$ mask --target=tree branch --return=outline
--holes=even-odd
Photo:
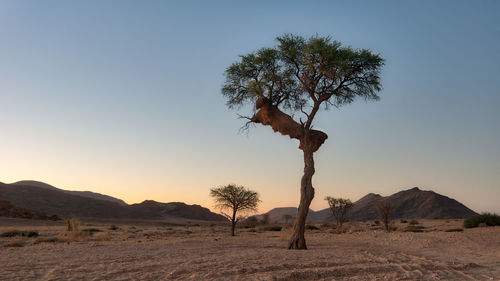
[[[238,119],[245,119],[249,120],[239,129],[239,133],[248,132],[250,127],[251,126],[253,122],[251,117],[245,116],[238,114]]]
[[[307,121],[304,127],[307,130],[309,130],[311,127],[312,122],[316,114],[320,107],[321,102],[315,101],[317,102],[315,102],[310,114],[309,113]]]

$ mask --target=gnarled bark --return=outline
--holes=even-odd
[[[301,180],[301,197],[297,214],[293,229],[293,233],[291,238],[289,242],[288,249],[307,249],[305,238],[305,226],[306,220],[311,202],[314,197],[314,189],[312,185],[312,177],[315,172],[313,155],[312,144],[304,142],[303,148],[305,168],[304,166],[304,174]]]
[[[283,135],[287,135],[291,138],[299,139],[300,143],[299,149],[303,150],[305,167],[304,168],[304,174],[301,180],[301,197],[297,214],[293,229],[293,233],[288,246],[289,249],[307,249],[306,243],[304,235],[305,231],[305,223],[311,202],[314,197],[314,189],[312,185],[312,177],[315,173],[314,164],[313,153],[318,150],[327,138],[327,135],[323,132],[307,128],[302,124],[297,123],[295,120],[272,104],[270,100],[264,97],[260,97],[256,103],[256,108],[259,111],[252,117],[251,121],[253,122],[271,126],[275,132],[279,132]]]

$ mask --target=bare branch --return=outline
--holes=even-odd
[[[253,122],[251,117],[245,116],[238,114],[238,119],[245,119],[249,120],[243,126],[239,128],[238,133],[243,134],[241,133],[245,133],[248,134],[250,127],[255,122]]]

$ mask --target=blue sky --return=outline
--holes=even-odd
[[[500,212],[498,201],[500,188],[500,88],[498,84],[500,73],[500,4],[496,1],[318,1],[254,1],[246,3],[229,1],[1,1],[0,6],[0,103],[3,107],[0,128],[0,182],[11,182],[24,179],[40,180],[67,189],[84,189],[109,194],[133,203],[148,199],[166,202],[177,201],[213,206],[208,194],[210,187],[234,182],[256,190],[262,195],[261,211],[280,206],[297,206],[303,161],[296,142],[272,132],[269,127],[256,127],[247,135],[237,134],[243,120],[236,119],[236,112],[228,110],[220,92],[225,68],[238,59],[238,55],[276,44],[274,38],[285,33],[328,36],[356,48],[368,48],[387,59],[382,74],[381,101],[367,103],[360,101],[341,109],[321,112],[315,125],[330,136],[316,155],[315,197],[312,209],[326,208],[325,195],[358,199],[370,191],[384,195],[415,186],[453,197],[475,210]]]

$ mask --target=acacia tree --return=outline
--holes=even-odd
[[[289,241],[288,249],[306,249],[305,233],[305,224],[310,204],[314,196],[314,189],[312,185],[312,177],[315,172],[313,155],[327,139],[327,133],[313,129],[313,122],[320,108],[328,109],[332,106],[337,108],[350,103],[359,97],[368,100],[376,100],[380,97],[376,94],[381,88],[380,81],[380,71],[384,63],[381,57],[366,49],[360,50],[342,46],[340,42],[333,40],[329,37],[314,36],[308,39],[295,35],[287,34],[277,38],[278,44],[275,48],[263,48],[251,53],[241,56],[240,60],[229,66],[225,72],[226,79],[221,92],[226,97],[229,108],[240,108],[247,104],[254,105],[252,116],[239,116],[248,120],[243,129],[254,123],[271,126],[274,131],[298,140],[300,143],[299,147],[303,152],[305,166],[300,189],[301,196],[292,236]],[[293,114],[300,114],[299,120]]]
[[[345,219],[345,216],[348,210],[353,207],[353,206],[352,202],[348,199],[339,198],[335,198],[328,196],[325,199],[328,203],[331,211],[336,220],[336,223],[337,227],[341,228],[343,223]]]
[[[213,197],[217,207],[225,217],[231,221],[231,235],[235,237],[235,227],[237,223],[241,220],[242,216],[237,216],[237,212],[243,213],[252,211],[256,211],[258,203],[260,202],[259,196],[257,192],[249,190],[242,186],[237,186],[233,184],[229,184],[229,185],[216,188],[212,188],[210,191],[210,196]],[[224,210],[229,210],[232,212],[229,214],[225,213]]]

